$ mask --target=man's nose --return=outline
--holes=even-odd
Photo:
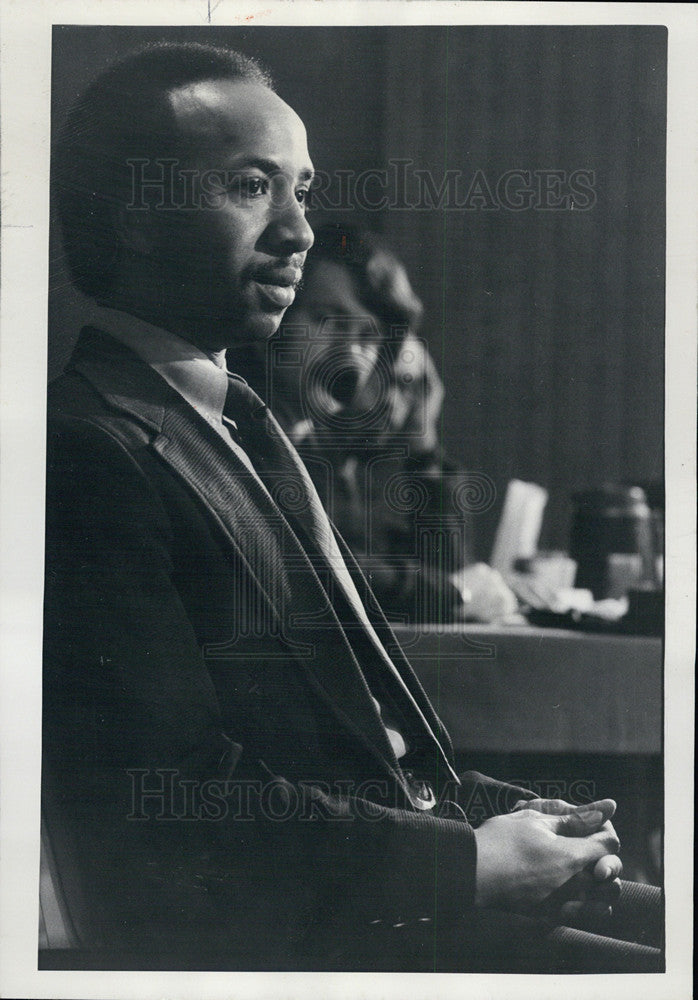
[[[304,253],[312,247],[314,240],[314,235],[305,215],[305,209],[293,194],[289,194],[281,202],[274,206],[273,216],[268,229],[268,239],[272,242],[274,252],[284,257],[293,254]]]

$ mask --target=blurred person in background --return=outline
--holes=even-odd
[[[482,478],[468,474],[448,461],[439,443],[439,426],[445,389],[426,344],[418,335],[423,309],[400,259],[376,233],[346,225],[326,224],[316,231],[314,248],[307,261],[303,285],[278,334],[251,356],[247,347],[228,360],[268,401],[309,468],[325,506],[364,570],[382,607],[395,617],[415,621],[501,620],[516,612],[516,600],[499,573],[472,558],[474,498],[479,492]]]

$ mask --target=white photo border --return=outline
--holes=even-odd
[[[252,5],[235,0],[37,0],[33,3],[2,0],[0,29],[2,122],[2,262],[1,361],[2,649],[0,858],[2,865],[0,908],[0,995],[31,997],[139,998],[300,997],[315,989],[325,997],[449,997],[463,994],[463,975],[410,974],[406,975],[265,973],[37,972],[41,663],[47,329],[51,35],[53,24],[136,25],[212,25],[657,24],[668,26],[668,96],[666,350],[666,554],[667,608],[665,658],[667,973],[654,976],[467,976],[470,997],[558,997],[562,989],[567,998],[642,996],[679,1000],[692,996],[693,698],[694,694],[696,502],[696,345],[698,117],[698,24],[691,4],[447,2],[300,0],[260,0]]]

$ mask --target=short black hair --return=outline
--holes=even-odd
[[[114,227],[115,208],[130,202],[132,178],[128,160],[178,158],[177,139],[172,112],[165,97],[173,88],[210,80],[242,80],[274,89],[270,74],[254,59],[228,48],[192,43],[155,43],[137,51],[107,69],[90,85],[71,110],[57,140],[53,156],[53,185],[69,269],[75,285],[89,297],[109,297],[121,245]]]

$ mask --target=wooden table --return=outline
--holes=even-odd
[[[662,745],[662,642],[654,637],[597,634],[522,626],[501,627],[469,625],[449,626],[396,627],[398,639],[452,737],[455,751],[590,754],[660,754]]]

